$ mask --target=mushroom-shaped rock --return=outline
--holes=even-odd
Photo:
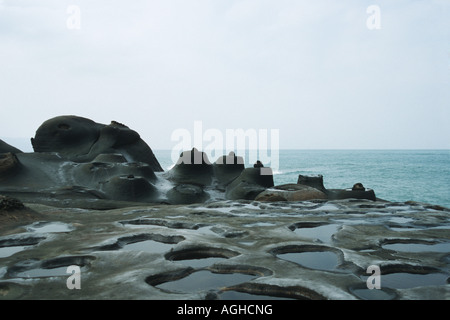
[[[190,184],[204,186],[212,184],[213,173],[214,174],[212,166],[208,159],[206,153],[198,151],[195,147],[190,151],[183,151],[174,167],[169,171],[169,179],[179,184]]]

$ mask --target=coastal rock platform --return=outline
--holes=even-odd
[[[152,150],[135,131],[113,120],[108,126],[78,116],[59,116],[43,122],[32,141],[34,152],[26,153],[0,140],[0,299],[139,299],[166,300],[324,299],[337,300],[450,299],[450,209],[418,202],[389,202],[377,198],[374,191],[358,183],[347,189],[325,189],[322,176],[300,176],[296,184],[275,185],[271,168],[258,161],[251,168],[245,168],[241,157],[231,152],[212,163],[203,151],[194,149],[182,152],[176,164],[168,172],[163,171]]]
[[[251,200],[227,200],[185,205],[149,204],[102,210],[65,207],[61,208],[35,203],[24,203],[24,207],[0,211],[0,299],[222,299],[329,299],[333,300],[374,299],[450,299],[450,209],[417,202],[391,202],[354,199],[286,202],[262,202]],[[70,289],[68,283],[72,274],[67,269],[71,266],[79,267],[80,288]],[[372,265],[381,271],[379,288],[369,289],[367,284],[372,282]]]

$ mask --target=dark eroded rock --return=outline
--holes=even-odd
[[[188,184],[204,186],[212,184],[213,174],[213,168],[207,157],[206,153],[198,151],[195,147],[191,150],[182,152],[179,159],[173,168],[169,172],[169,178],[176,183],[181,184]]]
[[[234,152],[230,152],[228,156],[223,156],[217,159],[217,161],[213,164],[214,174],[216,178],[219,185],[222,186],[226,186],[239,176],[245,168],[243,158],[235,155]]]
[[[324,191],[325,189],[323,182],[323,177],[322,175],[312,176],[299,175],[298,179],[297,184],[302,185],[303,185],[315,188],[319,190]]]
[[[330,200],[349,199],[353,198],[354,199],[365,199],[375,201],[377,200],[375,194],[374,190],[364,188],[364,190],[341,189],[327,189],[326,192],[327,195]]]
[[[352,188],[353,191],[364,191],[366,190],[362,183],[356,183]]]
[[[17,155],[8,154],[0,168],[4,169],[0,176],[0,192],[6,193],[25,201],[67,206],[70,201],[76,206],[75,201],[85,200],[84,206],[94,206],[95,204],[86,200],[95,200],[99,199],[121,201],[154,202],[158,193],[152,183],[158,179],[148,164],[142,163],[114,162],[99,162],[77,163],[65,160],[54,153],[22,153]]]
[[[231,200],[242,199],[250,200],[254,200],[258,194],[262,192],[266,189],[274,186],[273,176],[271,172],[270,168],[259,167],[249,168],[244,169],[238,177],[227,186],[226,191],[226,198]]]
[[[142,177],[138,177],[133,175],[125,175],[123,176],[116,176],[104,183],[101,189],[111,200],[128,201],[135,201],[150,202],[154,200],[158,197],[158,190],[147,180]]]
[[[327,198],[331,200],[350,199],[350,198],[359,199],[364,199],[376,201],[375,191],[364,187],[362,183],[355,183],[351,189],[325,189],[323,182],[323,175],[312,176],[308,176],[300,175],[298,179],[297,184],[311,187],[321,191],[327,196],[319,199],[325,199]]]
[[[160,165],[149,146],[141,139],[138,133],[124,125],[114,121],[109,125],[100,124],[88,119],[76,116],[58,116],[44,122],[37,130],[35,136],[31,141],[35,152],[56,152],[66,159],[75,162],[88,162],[94,160],[99,154],[123,154],[131,162],[140,162],[147,163],[155,172],[163,171]]]
[[[73,169],[75,180],[78,183],[84,185],[88,185],[95,188],[98,184],[109,180],[115,176],[128,176],[130,175],[142,177],[152,182],[156,181],[157,179],[155,174],[148,164],[142,163],[129,163],[125,161],[115,162],[112,161],[102,162],[93,161],[95,162],[84,163],[77,166]]]
[[[0,192],[20,199],[25,202],[48,204],[59,206],[103,207],[111,208],[115,205],[124,206],[116,202],[145,203],[167,201],[172,204],[202,203],[217,195],[217,191],[224,192],[218,197],[230,200],[292,201],[301,201],[317,199],[341,199],[352,198],[376,200],[373,190],[364,188],[360,183],[347,190],[325,190],[322,176],[299,176],[297,183],[274,187],[273,171],[258,160],[251,168],[245,168],[243,158],[237,156],[232,152],[219,158],[212,165],[205,153],[194,149],[182,152],[176,164],[169,172],[157,176],[155,172],[162,170],[150,147],[140,138],[139,134],[121,123],[113,121],[108,125],[101,124],[86,118],[71,115],[55,117],[44,122],[37,130],[32,142],[35,153],[23,153],[0,140],[0,162]],[[173,188],[166,192],[168,184],[173,184]],[[156,186],[163,186],[159,191]]]
[[[126,158],[121,154],[114,154],[110,153],[112,154],[99,154],[92,162],[96,163],[100,162],[107,163],[124,163],[128,162]]]
[[[184,184],[180,184],[167,192],[167,196],[169,203],[174,204],[183,204],[202,203],[209,199],[209,195],[204,191],[202,187],[195,185]]]

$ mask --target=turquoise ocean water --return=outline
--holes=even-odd
[[[450,209],[450,150],[280,150],[278,158],[278,168],[274,168],[274,184],[278,185],[297,182],[298,175],[323,175],[325,187],[330,189],[351,188],[354,183],[361,182],[365,187],[374,189],[377,197],[391,201],[406,201],[410,200],[444,206]],[[155,155],[166,172],[173,164],[170,150],[154,150]],[[245,167],[253,166],[246,161]],[[217,158],[210,158],[211,163]],[[240,152],[236,155],[243,156]],[[247,159],[250,157],[247,152]]]

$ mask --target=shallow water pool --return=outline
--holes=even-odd
[[[382,246],[385,249],[404,252],[441,252],[446,253],[444,252],[450,253],[450,243],[423,244],[421,243],[394,243],[390,244],[386,244]]]
[[[43,233],[52,233],[69,232],[73,230],[73,228],[71,225],[60,222],[37,222],[25,228],[30,232]]]
[[[315,252],[298,252],[278,254],[277,257],[286,260],[293,262],[305,267],[312,269],[324,270],[329,271],[336,271],[339,263],[338,257],[335,253],[328,251],[317,251]]]
[[[246,274],[236,273],[229,274],[215,273],[206,270],[202,270],[193,273],[181,279],[160,284],[155,287],[162,289],[175,292],[185,292],[185,293],[202,291],[207,290],[218,290],[222,288],[246,282],[255,278],[255,276]]]
[[[315,227],[303,227],[297,228],[293,231],[297,234],[303,237],[320,240],[320,242],[330,244],[332,243],[332,236],[338,231],[341,226],[340,224],[325,224],[327,225],[323,225]]]
[[[0,258],[3,258],[11,256],[18,252],[19,252],[27,249],[32,246],[10,246],[6,247],[1,247],[0,250]]]

